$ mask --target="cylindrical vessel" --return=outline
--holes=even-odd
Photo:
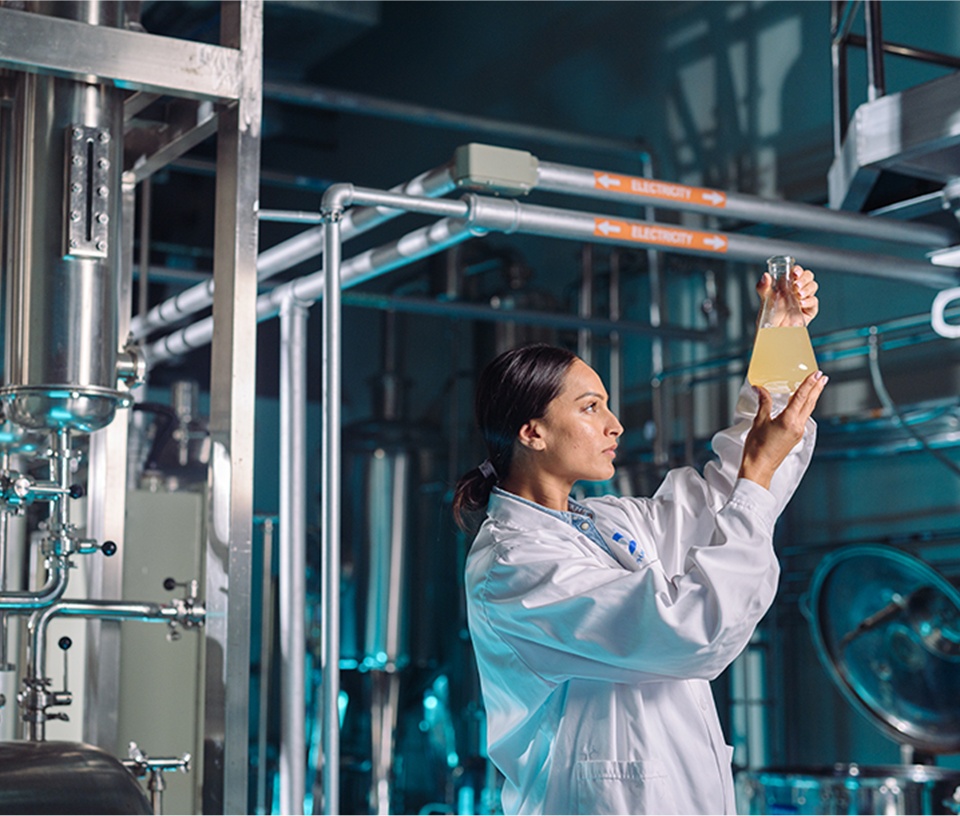
[[[117,389],[118,311],[120,260],[120,178],[123,155],[123,93],[115,87],[26,73],[17,76],[13,113],[14,161],[12,169],[11,223],[6,280],[6,350],[3,387],[0,391],[10,419],[27,429],[62,428],[90,432],[109,423],[125,394]],[[96,2],[32,2],[26,9],[95,24],[119,27],[122,22],[123,3]]]
[[[154,813],[137,780],[116,758],[97,747],[81,743],[47,742],[0,742],[0,814],[49,813],[94,814],[149,814]]]
[[[738,778],[739,812],[753,814],[787,813],[798,814],[881,814],[892,816],[899,814],[941,814],[956,813],[956,792],[960,785],[960,773],[954,770],[925,765],[863,766],[853,763],[822,767],[799,767],[773,768],[741,773]]]

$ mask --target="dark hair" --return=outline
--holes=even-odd
[[[475,398],[476,421],[487,448],[489,459],[496,473],[483,473],[478,465],[461,477],[456,486],[453,504],[454,517],[460,529],[468,529],[463,515],[485,509],[494,485],[509,475],[515,441],[522,426],[532,419],[542,418],[549,404],[561,391],[564,377],[577,356],[568,350],[544,344],[535,344],[514,349],[501,354],[486,366],[479,378]]]

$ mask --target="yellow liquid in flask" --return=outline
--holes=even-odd
[[[802,326],[763,327],[758,330],[747,376],[751,385],[762,386],[772,394],[792,394],[803,380],[817,369],[817,363],[807,329]]]

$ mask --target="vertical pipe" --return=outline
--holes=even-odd
[[[622,340],[619,332],[613,330],[609,337],[610,347],[609,370],[610,410],[619,417],[621,412],[622,392]],[[610,256],[609,301],[609,320],[615,324],[620,320],[620,291],[621,253],[619,249],[615,249]]]
[[[253,473],[254,443],[258,210],[261,121],[263,0],[221,3],[221,45],[239,49],[242,75],[239,100],[221,110],[218,123],[214,258],[213,342],[211,352],[210,403],[210,462],[208,478],[207,538],[204,549],[205,595],[208,616],[204,631],[203,773],[202,806],[206,813],[249,813],[248,792],[250,638],[250,596],[252,577]]]
[[[149,282],[149,269],[151,236],[150,223],[152,207],[152,179],[148,177],[141,182],[140,240],[140,250],[138,260],[139,275],[137,316],[145,316],[149,308],[148,288]]]
[[[651,367],[652,411],[655,433],[653,444],[654,466],[665,470],[669,461],[668,412],[666,386],[663,376],[665,365],[663,340],[655,335],[651,342]],[[646,255],[648,264],[650,325],[655,328],[662,325],[663,299],[662,273],[659,252],[655,249],[646,249]],[[643,156],[643,175],[648,178],[653,178],[654,170],[651,157],[646,152]],[[644,207],[645,218],[650,221],[655,220],[655,210],[653,206]]]
[[[842,11],[845,0],[831,0],[831,49],[833,104],[833,131],[834,157],[840,157],[848,119],[846,35],[841,36],[840,27],[843,16]]]
[[[881,17],[880,0],[867,0],[864,7],[865,25],[865,31],[867,43],[868,71],[868,100],[872,102],[885,95],[885,78],[883,60],[883,43]]]
[[[324,699],[323,718],[323,814],[339,814],[339,777],[340,761],[339,716],[340,590],[340,486],[341,460],[340,417],[341,394],[340,279],[341,252],[339,219],[342,212],[336,210],[324,226],[323,367],[323,460],[321,477],[322,511],[322,558],[324,615],[322,633]]]
[[[306,603],[306,365],[308,309],[291,297],[285,300],[280,313],[281,346],[280,373],[280,537],[279,566],[281,679],[280,811],[285,814],[302,814],[304,809],[306,744],[305,728],[306,710],[305,694],[306,638],[304,618]]]
[[[593,317],[593,293],[594,265],[593,244],[584,244],[581,249],[581,280],[579,304],[579,317],[589,318]],[[589,365],[593,366],[592,353],[591,330],[582,328],[578,333],[578,356]]]
[[[274,617],[273,614],[275,599],[271,574],[274,533],[274,519],[268,517],[263,520],[262,544],[263,558],[262,581],[260,677],[259,691],[260,701],[258,716],[258,745],[257,814],[266,814],[271,812],[272,801],[268,800],[266,772],[269,716],[270,682],[272,667]]]

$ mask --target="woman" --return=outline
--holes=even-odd
[[[454,507],[459,524],[469,512],[486,509],[486,518],[471,548],[466,565],[467,610],[487,715],[489,756],[505,776],[501,802],[505,813],[729,813],[735,810],[730,747],[725,744],[709,685],[743,649],[774,598],[780,569],[772,545],[773,526],[809,463],[816,435],[811,413],[828,379],[820,371],[810,375],[774,418],[772,397],[763,389],[743,388],[737,408],[738,422],[712,439],[719,461],[707,465],[702,476],[691,467],[671,471],[653,498],[598,498],[575,502],[568,495],[575,481],[610,479],[622,426],[608,408],[604,386],[594,370],[567,351],[549,346],[533,346],[504,353],[485,369],[478,384],[476,411],[490,458],[459,481]],[[819,310],[813,273],[796,266],[793,281],[807,324]],[[757,285],[761,297],[770,289],[769,275]]]

